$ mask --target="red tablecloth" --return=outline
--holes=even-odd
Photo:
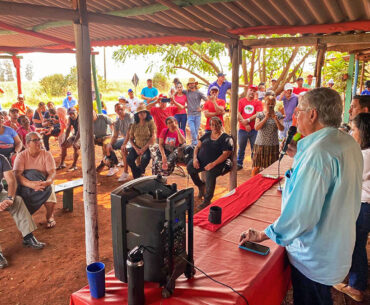
[[[231,286],[246,297],[251,305],[280,305],[289,287],[290,279],[290,272],[288,262],[283,248],[268,240],[262,243],[270,247],[270,252],[267,256],[263,256],[239,249],[238,244],[240,233],[250,227],[262,230],[276,219],[280,214],[281,197],[276,185],[269,190],[254,204],[232,221],[216,232],[212,232],[198,227],[194,227],[195,242],[194,247],[195,265],[217,280],[221,281]],[[176,282],[175,292],[170,299],[161,299],[161,290],[156,283],[145,283],[146,304],[158,304],[195,305],[210,304],[215,305],[238,304],[246,304],[242,298],[227,288],[213,282],[198,271],[193,280],[188,280],[184,277],[180,277]],[[97,300],[90,297],[88,286],[72,294],[69,305],[92,304],[127,304],[127,285],[114,278],[114,272],[109,272],[106,277],[106,297]],[[284,173],[290,166],[291,160],[286,157],[281,166],[281,172]],[[277,175],[277,164],[276,163],[264,171],[264,173]]]

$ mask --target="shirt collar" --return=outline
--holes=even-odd
[[[332,127],[325,127],[309,135],[298,141],[297,146],[297,152],[306,150],[312,143],[323,137],[334,130],[336,130],[336,128]]]

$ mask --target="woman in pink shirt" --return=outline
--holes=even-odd
[[[186,142],[183,130],[178,127],[175,117],[169,117],[165,120],[167,128],[163,129],[159,137],[159,144],[155,145],[151,148],[152,158],[152,171],[153,175],[161,174],[164,176],[169,176],[173,171],[177,161],[177,157],[178,153],[177,148]]]
[[[185,107],[182,109],[179,108],[178,112],[176,113],[174,117],[175,117],[178,123],[179,128],[184,132],[184,136],[186,136],[186,131],[187,115],[186,111],[185,106],[187,102],[187,98],[185,94],[183,92],[183,87],[182,85],[179,81],[176,85],[176,91],[173,97],[173,100],[177,103]]]
[[[36,129],[35,127],[30,125],[30,122],[27,116],[25,115],[21,115],[18,119],[18,123],[21,125],[16,131],[21,139],[24,146],[26,145],[26,136],[28,133],[36,131]]]

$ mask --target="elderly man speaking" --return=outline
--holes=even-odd
[[[333,304],[330,290],[331,286],[342,281],[348,273],[351,266],[351,259],[355,241],[355,226],[361,203],[361,177],[363,170],[363,160],[359,146],[352,137],[338,130],[343,110],[342,102],[339,94],[335,91],[328,88],[318,88],[307,93],[300,99],[297,111],[297,119],[298,129],[305,137],[299,141],[297,146],[290,145],[289,154],[294,157],[292,169],[287,172],[285,177],[286,181],[282,196],[282,211],[280,217],[262,232],[251,229],[242,233],[240,239],[241,244],[247,241],[260,242],[269,238],[278,244],[286,248],[291,265],[294,305],[329,305]]]

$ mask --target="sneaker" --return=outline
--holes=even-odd
[[[117,166],[119,167],[123,167],[124,166],[123,162],[119,162]]]
[[[122,182],[128,179],[129,178],[129,174],[124,172],[123,172],[121,176],[119,177],[118,181],[121,182]]]
[[[0,253],[0,269],[2,269],[8,266],[8,263],[6,259],[3,255],[1,251]]]
[[[117,167],[111,167],[108,172],[106,176],[107,176],[109,177],[114,175],[119,171]]]

